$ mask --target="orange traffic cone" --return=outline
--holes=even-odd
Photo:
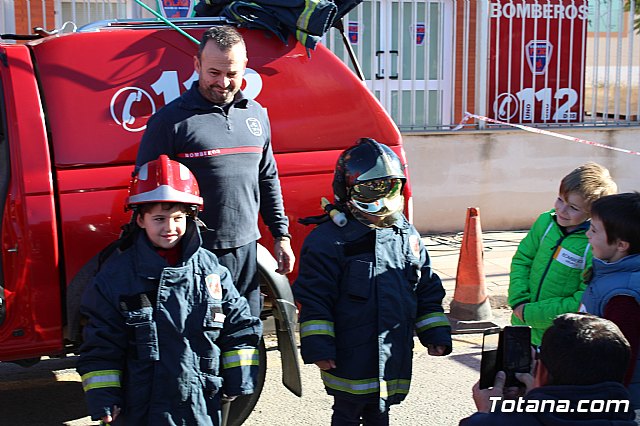
[[[478,208],[468,207],[467,214],[457,270],[456,284],[453,301],[450,306],[450,316],[458,320],[467,321],[487,320],[492,317],[490,302],[486,292],[483,262],[483,254],[482,233]]]

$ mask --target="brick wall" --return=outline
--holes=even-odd
[[[42,27],[47,30],[53,30],[55,26],[54,0],[15,0],[15,26],[17,34],[28,34],[33,33],[33,27]]]
[[[454,99],[459,100],[466,99],[466,105],[461,102],[456,101],[455,106],[454,117],[452,117],[452,123],[458,123],[463,119],[465,111],[475,111],[476,59],[476,31],[477,19],[476,15],[477,5],[477,0],[470,0],[468,1],[455,1],[455,12],[458,20],[456,27],[456,40],[455,53],[456,57],[455,84],[455,90]],[[469,28],[468,29],[467,52],[464,51],[465,27]],[[464,65],[468,65],[468,75],[464,74],[463,69]],[[467,93],[463,93],[464,82],[463,79],[466,79],[466,87]],[[465,53],[468,55],[465,63]],[[468,18],[468,22],[464,21]]]

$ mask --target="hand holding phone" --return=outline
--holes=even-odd
[[[493,386],[497,371],[504,371],[506,375],[505,387],[524,386],[515,376],[515,373],[529,373],[532,361],[531,352],[531,328],[528,326],[507,326],[502,330],[495,328],[485,330],[483,336],[483,345],[481,362],[480,389],[485,389]]]
[[[488,329],[484,330],[483,337],[483,343],[481,357],[480,379],[479,384],[480,389],[487,389],[493,386],[496,374],[501,369],[497,368],[502,365],[501,353],[499,350],[499,344],[501,329],[498,327]]]
[[[503,369],[506,374],[506,379],[505,386],[507,387],[524,385],[515,377],[515,373],[530,373],[532,360],[531,355],[531,328],[528,326],[507,326],[502,330],[503,349],[502,347]]]

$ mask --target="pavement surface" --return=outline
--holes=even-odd
[[[527,230],[522,231],[503,231],[483,232],[482,240],[484,260],[483,265],[486,292],[490,299],[492,308],[507,308],[506,301],[509,282],[509,273],[511,260],[520,242],[526,236]],[[423,241],[430,255],[433,268],[440,277],[447,293],[443,303],[446,311],[454,295],[460,250],[462,243],[462,233],[456,234],[444,234],[427,236],[423,237]]]
[[[452,354],[446,357],[430,357],[416,339],[411,390],[403,404],[391,408],[391,425],[398,426],[457,425],[460,419],[473,413],[475,409],[471,396],[471,387],[478,378],[483,334],[475,333],[454,335]],[[0,363],[0,426],[28,426],[51,425],[81,426],[96,425],[86,415],[80,379],[74,368],[75,356],[62,359],[44,360],[31,368],[23,368],[10,363]],[[265,334],[268,349],[268,370],[263,394],[245,426],[310,425],[330,425],[332,399],[324,391],[318,369],[313,365],[301,365],[303,398],[296,397],[281,385],[281,362],[274,336]],[[519,242],[527,233],[523,232],[487,232],[483,233],[485,287],[492,304],[492,323],[501,326],[509,324],[510,310],[506,304],[510,260]],[[443,304],[446,312],[454,294],[458,261],[462,239],[462,234],[424,236],[423,240],[430,254],[433,268],[441,278],[446,291],[446,297]]]

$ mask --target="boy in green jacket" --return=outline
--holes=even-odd
[[[606,168],[593,162],[589,162],[575,169],[563,178],[560,184],[559,193],[552,210],[542,213],[535,222],[527,235],[521,242],[512,260],[508,296],[508,304],[513,310],[512,325],[529,325],[532,329],[531,337],[533,345],[540,345],[543,333],[549,327],[556,316],[568,312],[577,312],[582,295],[585,289],[582,274],[586,267],[591,265],[592,254],[586,233],[589,227],[590,209],[592,202],[603,196],[616,193],[617,187]]]

